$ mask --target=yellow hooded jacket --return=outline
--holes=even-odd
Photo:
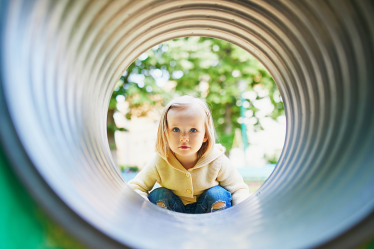
[[[167,153],[167,158],[162,158],[158,153],[153,157],[133,180],[129,181],[130,186],[139,194],[144,198],[148,200],[148,194],[157,181],[163,187],[169,189],[180,198],[185,205],[196,202],[201,194],[206,190],[212,187],[219,185],[229,191],[232,195],[232,205],[236,205],[249,197],[249,190],[247,184],[245,184],[242,177],[224,154],[224,149],[220,144],[216,144],[212,152],[207,156],[200,158],[194,167],[186,170],[171,152]]]

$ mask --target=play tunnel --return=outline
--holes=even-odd
[[[142,1],[122,0],[117,1],[3,0],[1,4],[0,49],[0,130],[1,241],[3,248],[75,248],[79,246],[93,248],[251,248],[255,249],[340,248],[368,248],[374,245],[374,6],[372,0],[282,1],[146,0]],[[276,82],[284,102],[287,119],[287,132],[283,152],[273,173],[259,190],[243,203],[221,212],[199,215],[181,214],[162,209],[144,200],[131,189],[121,176],[111,156],[106,134],[106,117],[109,100],[115,85],[125,69],[143,52],[162,42],[185,36],[201,36],[226,40],[248,51],[266,67]]]

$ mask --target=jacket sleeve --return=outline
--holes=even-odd
[[[217,179],[218,180],[220,185],[230,192],[232,196],[232,205],[234,205],[238,204],[246,199],[250,196],[249,194],[249,190],[248,186],[244,181],[242,177],[237,170],[232,164],[228,158],[224,155],[222,155],[222,163],[221,168],[218,174]]]
[[[160,178],[156,168],[156,160],[157,156],[156,156],[151,160],[150,160],[140,172],[136,176],[136,177],[128,182],[131,188],[145,199],[148,200],[149,191],[152,189],[156,182],[156,181],[160,182]]]

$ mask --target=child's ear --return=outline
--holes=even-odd
[[[206,142],[208,139],[207,135],[205,133],[204,137],[203,142]]]

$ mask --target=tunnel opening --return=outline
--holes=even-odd
[[[280,93],[274,81],[266,69],[259,61],[242,49],[228,42],[216,39],[204,37],[184,37],[159,44],[141,54],[125,71],[116,85],[110,100],[107,119],[108,140],[115,163],[119,166],[126,181],[131,180],[144,166],[152,157],[154,153],[158,123],[162,109],[172,98],[185,94],[190,94],[205,99],[213,112],[213,120],[217,134],[217,143],[224,145],[225,153],[239,171],[248,185],[252,194],[259,188],[272,172],[280,156],[284,142],[286,120],[283,103]]]

